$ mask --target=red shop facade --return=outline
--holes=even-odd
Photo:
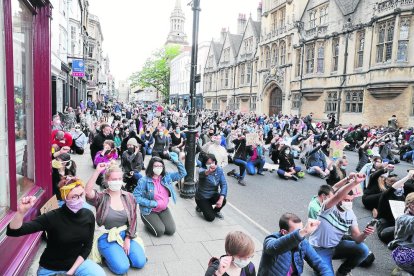
[[[5,235],[7,226],[15,214],[20,197],[34,195],[38,197],[35,205],[28,213],[25,219],[28,220],[38,215],[40,207],[51,197],[51,165],[50,154],[51,82],[50,28],[51,14],[51,6],[48,0],[0,0],[0,275],[24,275],[38,249],[41,239],[40,233],[17,238],[12,238]]]

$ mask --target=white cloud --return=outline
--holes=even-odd
[[[132,72],[139,70],[151,53],[164,45],[169,31],[169,18],[177,0],[120,0],[116,1],[104,0],[89,0],[90,5],[89,12],[99,17],[104,38],[103,47],[104,53],[109,55],[112,73],[117,80],[124,79],[130,76]],[[248,19],[250,12],[256,21],[256,10],[260,0],[201,0],[200,26],[199,41],[209,41],[213,37],[218,38],[222,27],[229,27],[231,32],[235,33],[237,29],[237,18],[239,13],[245,13]],[[187,4],[191,0],[182,0],[182,8],[186,15],[186,32],[191,45],[192,21],[192,9]]]

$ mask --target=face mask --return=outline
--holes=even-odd
[[[246,267],[250,262],[250,260],[249,259],[245,260],[244,260],[234,257],[233,263],[234,263],[237,267],[242,268]]]
[[[52,161],[52,168],[59,169],[63,167],[60,161],[59,161],[55,159],[53,160]]]
[[[77,128],[79,129],[76,129],[76,133],[77,131],[78,133],[81,132],[81,129]]]
[[[291,154],[290,153],[290,150],[286,150],[285,153],[287,155]]]
[[[159,167],[155,167],[157,168],[153,168],[153,171],[154,175],[158,176],[161,175],[161,174],[163,170],[163,168]]]
[[[121,180],[118,180],[114,181],[110,181],[106,182],[108,183],[108,188],[112,191],[117,192],[115,191],[120,191],[122,187],[124,184]]]
[[[134,154],[135,149],[133,148],[128,148],[128,153],[132,154],[133,152]]]
[[[211,164],[206,164],[206,169],[209,170],[211,166]]]
[[[162,133],[161,131],[159,135],[161,136],[159,137],[161,137],[165,136],[164,135],[163,131]]]
[[[347,166],[342,166],[340,167],[342,170],[346,170]]]
[[[82,210],[83,206],[84,201],[82,197],[78,198],[80,199],[66,199],[65,202],[66,205],[72,212],[77,213],[81,208]]]
[[[181,130],[180,132],[180,129],[176,129],[176,133],[179,134],[180,134]]]
[[[353,204],[354,203],[350,202],[343,201],[341,204],[341,208],[345,211],[349,211],[352,210]]]
[[[117,130],[116,129],[115,134],[119,134],[121,132]]]

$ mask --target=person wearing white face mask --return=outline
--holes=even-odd
[[[78,154],[83,155],[84,151],[85,148],[88,143],[88,139],[81,129],[81,126],[77,124],[74,128],[70,133],[72,136],[72,143],[71,148],[74,153]]]
[[[143,268],[146,263],[146,259],[143,242],[136,234],[137,218],[137,205],[134,196],[130,193],[122,190],[124,185],[123,178],[123,173],[121,169],[114,161],[109,164],[102,163],[97,165],[95,172],[89,180],[86,187],[86,197],[89,203],[96,207],[96,221],[99,227],[99,232],[95,237],[95,241],[92,253],[92,259],[101,263],[101,256],[104,257],[109,268],[114,274],[126,274],[130,266],[138,269]],[[93,188],[97,178],[105,170],[105,178],[108,188],[99,192]]]
[[[235,231],[227,234],[225,241],[225,247],[226,255],[224,255],[219,258],[214,257],[210,259],[209,266],[204,276],[226,276],[232,275],[256,276],[256,270],[254,265],[251,261],[255,250],[255,246],[253,241],[250,236],[240,231]]]
[[[323,205],[321,211],[318,216],[320,223],[319,227],[309,236],[309,242],[328,266],[333,276],[334,270],[332,264],[332,259],[344,259],[344,261],[339,267],[335,275],[348,275],[355,267],[359,265],[367,258],[370,253],[368,248],[363,242],[367,237],[375,232],[375,227],[367,225],[362,234],[359,229],[357,219],[352,209],[354,196],[352,190],[363,181],[365,180],[365,175],[352,173],[346,178],[349,183],[345,185],[336,192],[334,196],[326,200]],[[351,234],[351,239],[342,239],[349,230]]]
[[[133,193],[140,208],[141,218],[147,229],[150,233],[157,237],[163,236],[164,234],[173,235],[176,229],[175,223],[171,213],[168,207],[169,199],[171,196],[175,204],[176,198],[176,194],[173,182],[179,181],[184,178],[187,174],[183,164],[179,159],[177,154],[173,152],[170,153],[171,161],[177,166],[178,172],[170,173],[166,173],[164,161],[161,158],[156,156],[151,158],[146,170],[146,175],[139,180],[138,184]]]

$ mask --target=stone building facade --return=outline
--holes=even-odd
[[[414,48],[413,10],[414,0],[381,0],[347,1],[347,0],[263,0],[258,10],[261,15],[260,35],[254,43],[258,46],[253,61],[253,85],[251,85],[253,96],[249,96],[248,110],[237,99],[242,100],[246,89],[238,80],[243,71],[240,66],[243,46],[234,51],[234,44],[240,40],[237,35],[226,34],[221,42],[212,41],[205,69],[205,84],[209,89],[205,94],[206,108],[224,110],[224,107],[243,111],[255,111],[259,113],[274,114],[280,112],[287,114],[307,115],[311,111],[317,119],[326,119],[328,114],[335,113],[342,124],[354,123],[380,125],[386,123],[388,118],[395,114],[403,126],[414,125],[414,88],[413,87],[414,55],[411,54]],[[228,69],[230,81],[226,83]],[[241,35],[244,42],[245,33],[248,28]],[[236,104],[232,104],[231,98],[234,97]],[[233,72],[234,79],[230,79],[230,73]],[[230,46],[230,55],[227,50]],[[257,87],[254,79],[257,78]]]

